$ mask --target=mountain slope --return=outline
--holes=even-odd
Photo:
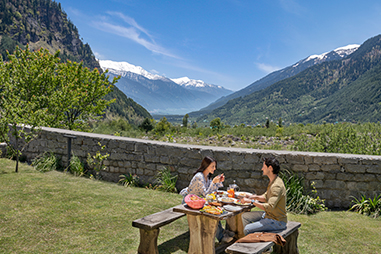
[[[91,69],[96,68],[102,72],[101,68],[92,51],[89,45],[82,42],[79,35],[78,30],[72,22],[67,18],[67,14],[62,9],[61,4],[50,0],[0,0],[0,53],[5,61],[7,58],[6,51],[13,53],[17,45],[22,48],[28,43],[31,50],[38,49],[42,47],[47,49],[52,53],[60,50],[60,57],[62,62],[69,60],[77,62],[83,61],[83,65]],[[144,117],[151,117],[147,111],[141,109],[141,106],[130,100],[118,89],[114,89],[113,93],[105,98],[117,98],[116,102],[107,109],[110,113],[119,115],[125,118],[131,122],[135,122]]]
[[[380,112],[380,74],[379,70],[381,62],[381,36],[379,35],[366,41],[352,54],[343,59],[325,62],[313,66],[292,77],[280,81],[266,88],[244,97],[231,100],[223,106],[200,118],[199,122],[205,119],[212,119],[218,116],[225,122],[235,124],[244,122],[251,124],[264,123],[267,117],[276,122],[280,117],[288,122],[333,122],[346,120],[361,121],[381,121],[381,116],[369,112],[371,106],[372,112]],[[349,107],[348,100],[352,103]],[[370,96],[369,91],[374,93]]]
[[[184,114],[190,111],[195,110],[207,105],[212,101],[216,99],[221,95],[224,95],[232,91],[217,86],[205,84],[202,80],[197,82],[188,79],[188,83],[197,83],[196,85],[184,84],[180,85],[170,79],[159,75],[151,74],[139,66],[135,66],[126,62],[116,62],[109,60],[100,60],[99,62],[103,70],[109,69],[110,77],[118,75],[122,77],[116,84],[120,90],[146,108],[152,113],[161,114]]]
[[[204,108],[199,111],[201,112],[192,112],[191,115],[198,115],[208,113],[217,108],[222,106],[228,102],[228,101],[239,97],[243,97],[252,93],[258,91],[271,85],[279,81],[293,76],[314,65],[322,63],[328,61],[338,60],[343,58],[351,54],[358,49],[359,45],[354,44],[343,47],[338,48],[330,52],[324,53],[320,55],[312,55],[298,62],[293,65],[277,71],[272,72],[263,78],[240,90],[225,97],[221,98]]]

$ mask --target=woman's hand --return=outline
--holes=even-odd
[[[225,180],[225,176],[222,174],[219,175],[213,178],[213,183],[217,184],[215,183],[221,183]]]

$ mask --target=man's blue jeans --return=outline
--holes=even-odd
[[[252,211],[254,212],[250,212],[244,213],[242,215],[242,220],[244,228],[244,234],[247,235],[251,233],[258,232],[278,231],[282,230],[286,228],[286,223],[282,221],[273,220],[273,219],[264,218],[265,216],[265,212],[259,211]]]

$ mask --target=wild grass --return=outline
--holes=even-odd
[[[105,182],[82,177],[76,177],[71,174],[55,171],[42,173],[25,164],[21,164],[19,173],[14,173],[15,162],[5,159],[0,159],[0,253],[136,253],[139,241],[139,230],[132,227],[132,221],[142,217],[168,208],[181,203],[182,198],[179,194],[134,187],[124,187],[118,184]],[[303,215],[289,214],[289,220],[302,222],[298,240],[298,245],[301,253],[381,253],[381,218],[373,218],[352,212],[344,211],[324,211],[311,216]],[[187,219],[184,217],[160,229],[158,243],[160,253],[188,253],[189,237]]]

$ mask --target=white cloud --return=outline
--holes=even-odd
[[[98,60],[101,59],[102,60],[106,58],[101,54],[97,52],[93,52],[97,60],[98,58]]]
[[[267,74],[278,70],[280,69],[282,69],[276,66],[272,66],[267,64],[261,63],[255,63],[258,69],[259,69]]]
[[[108,21],[109,17],[105,17],[100,21],[94,21],[94,24],[97,29],[123,37],[127,38],[141,45],[153,53],[158,54],[177,59],[181,59],[180,57],[172,53],[168,50],[161,46],[157,44],[149,32],[138,24],[134,19],[117,12],[108,12],[109,15],[113,15],[112,18],[119,18],[123,20],[126,24],[121,24],[115,25]]]

